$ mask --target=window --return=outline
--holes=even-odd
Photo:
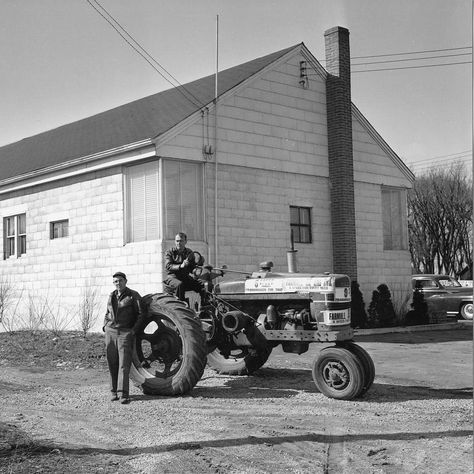
[[[166,160],[164,160],[164,203],[165,215],[164,230],[166,239],[172,239],[180,230],[187,234],[189,240],[204,240],[203,170],[201,163],[194,163]]]
[[[293,238],[294,242],[301,243],[312,243],[311,226],[311,208],[305,207],[290,206],[290,223],[291,231]]]
[[[436,288],[437,286],[435,282],[431,280],[416,280],[415,287],[416,288],[420,289],[425,288]]]
[[[403,250],[407,249],[407,245],[406,198],[406,191],[401,189],[391,188],[383,188],[382,193],[383,234],[384,250]]]
[[[127,242],[133,242],[151,240],[160,238],[162,199],[163,201],[163,217],[164,238],[173,239],[177,232],[182,231],[186,233],[189,239],[198,240],[204,240],[204,209],[203,186],[203,169],[201,163],[193,163],[170,160],[163,160],[162,178],[160,174],[159,162],[155,161],[127,168],[126,179],[127,201],[126,207],[127,235]],[[163,193],[161,193],[161,182],[163,187]]]
[[[3,222],[4,226],[4,259],[12,257],[19,257],[24,254],[26,254],[26,214],[21,214],[4,218]]]
[[[66,218],[65,220],[55,221],[50,223],[50,239],[56,239],[60,238],[67,237],[69,236],[69,232],[68,221]]]
[[[134,242],[157,239],[159,238],[160,206],[160,195],[159,166],[158,161],[154,161],[127,168],[126,179],[127,201],[126,207],[127,235],[126,242]]]

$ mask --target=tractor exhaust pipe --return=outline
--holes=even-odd
[[[248,345],[264,350],[268,347],[268,343],[264,335],[259,330],[255,324],[255,320],[245,313],[238,311],[230,311],[224,315],[222,319],[222,325],[225,331],[232,334],[242,331],[237,337],[244,338],[240,341],[242,345]]]
[[[247,328],[255,323],[252,318],[244,313],[239,311],[229,311],[223,316],[222,321],[222,325],[225,331],[229,333],[234,333]]]
[[[294,239],[293,230],[291,230],[291,249],[287,251],[287,256],[288,272],[291,273],[296,273],[298,272],[297,268],[296,255],[297,250],[294,249]]]

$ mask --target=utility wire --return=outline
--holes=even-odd
[[[401,56],[417,54],[436,53],[441,52],[452,51],[456,51],[466,49],[472,50],[472,46],[467,46],[465,47],[461,47],[441,49],[431,50],[426,50],[406,52],[394,53],[380,54],[376,55],[356,56],[351,57],[351,60],[359,59],[363,59],[382,58],[396,56]],[[415,59],[426,59],[429,57],[421,57]],[[319,61],[326,62],[326,58]],[[470,52],[460,54],[471,54]]]
[[[472,64],[472,61],[465,61],[463,62],[446,63],[440,64],[423,65],[417,66],[410,66],[391,68],[370,69],[364,70],[354,71],[353,69],[352,73],[356,73],[375,72],[384,71],[401,70],[419,68],[425,68],[436,67],[456,65],[465,64]]]
[[[472,49],[472,47],[467,47],[450,48],[442,49],[418,51],[399,53],[372,55],[351,57],[351,67],[372,65],[410,61],[422,61],[431,59],[446,58],[452,58],[467,55],[473,54],[470,52],[442,55],[413,58],[395,59],[389,59],[382,61],[372,61],[361,63],[352,63],[352,60],[357,59],[389,57],[414,54],[418,54],[460,50],[465,49]],[[415,66],[391,67],[383,67],[376,69],[356,70],[352,70],[353,73],[371,72],[386,71],[417,68],[434,67],[446,66],[462,64],[472,64],[472,59],[471,61],[453,62],[447,62],[436,64],[422,64]]]
[[[391,60],[379,61],[359,63],[354,63],[350,65],[354,66],[358,66],[376,64],[380,64],[396,62],[415,61],[443,58],[448,58],[467,55],[471,55],[471,53],[458,53],[460,54],[444,55],[436,56],[432,56],[416,58],[397,59]]]
[[[467,46],[465,47],[459,47],[442,49],[428,50],[417,51],[407,52],[396,53],[384,54],[375,55],[359,56],[355,56],[351,58],[353,59],[361,59],[381,57],[392,56],[408,55],[413,54],[417,54],[430,53],[450,51],[465,49],[471,49],[472,51],[472,46]]]
[[[112,28],[119,34],[130,47],[134,50],[164,79],[181,93],[185,98],[195,106],[201,108],[206,106],[188,90],[149,53],[140,44],[97,0],[93,0],[105,13],[104,15],[90,0],[86,0],[89,5],[103,18],[107,21]],[[153,63],[157,65],[170,77],[182,87],[178,87],[165,76]],[[124,37],[123,31],[128,37]]]
[[[472,156],[472,151],[470,150],[467,150],[460,152],[446,155],[442,155],[429,158],[426,158],[422,160],[417,161],[417,163],[421,163],[423,162],[441,159],[459,159],[468,157]]]

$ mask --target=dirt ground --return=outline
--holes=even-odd
[[[229,473],[472,473],[472,328],[445,331],[432,331],[364,336],[355,340],[370,353],[376,365],[375,383],[363,398],[353,401],[339,401],[327,398],[317,391],[311,376],[311,362],[323,345],[313,344],[308,352],[299,356],[275,349],[266,365],[251,377],[231,377],[218,375],[208,368],[191,394],[181,397],[154,397],[143,395],[135,386],[131,392],[132,404],[124,405],[109,401],[107,372],[105,368],[27,367],[4,363],[0,365],[0,430],[5,435],[0,443],[0,473],[11,473]]]

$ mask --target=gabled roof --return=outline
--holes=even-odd
[[[210,75],[179,87],[170,89],[132,102],[81,120],[24,139],[0,148],[0,181],[104,151],[158,137],[215,99],[215,75]],[[218,76],[218,96],[222,95],[292,50],[301,47],[296,45],[220,72]]]

